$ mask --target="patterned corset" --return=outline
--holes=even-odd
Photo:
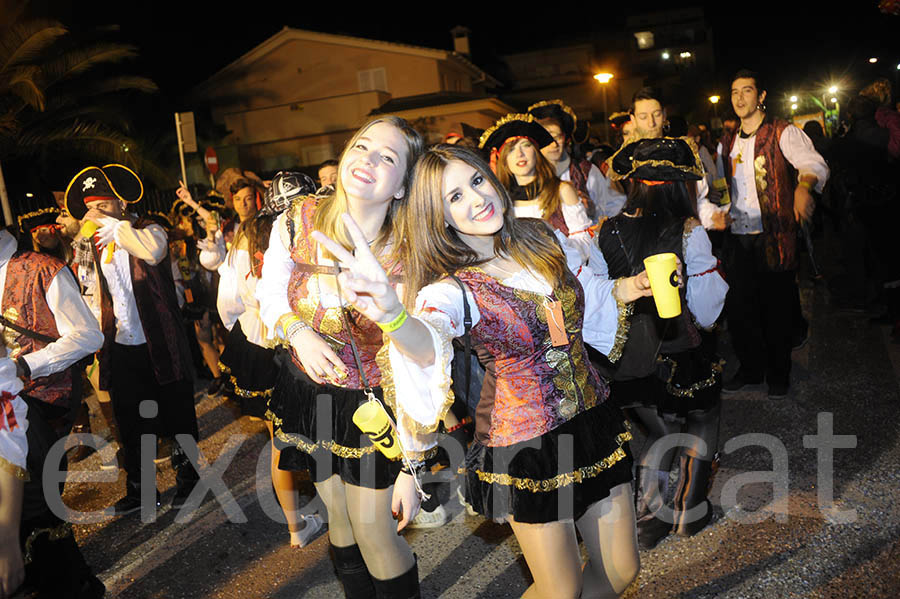
[[[580,413],[605,401],[608,395],[608,388],[590,364],[581,334],[584,305],[583,289],[574,276],[568,274],[567,285],[550,298],[561,302],[569,345],[558,347],[552,345],[544,305],[546,296],[504,285],[477,268],[466,268],[456,274],[473,291],[480,314],[480,321],[471,331],[472,341],[487,368],[487,376],[477,411],[476,438],[487,446],[506,446],[538,437],[562,424]]]
[[[348,308],[348,318],[351,330],[348,334],[339,307],[327,308],[321,306],[316,275],[295,268],[288,283],[288,298],[293,311],[325,339],[347,367],[348,377],[338,382],[339,386],[348,388],[361,389],[363,386],[349,340],[351,334],[357,348],[368,382],[372,386],[382,386],[382,371],[390,368],[382,331],[376,324],[361,315],[354,308]]]
[[[319,295],[318,274],[307,272],[295,267],[288,283],[288,300],[293,311],[325,339],[347,367],[348,377],[332,383],[347,388],[360,389],[364,387],[362,383],[350,343],[350,334],[355,342],[369,385],[383,387],[385,401],[393,408],[393,386],[387,347],[382,330],[351,307],[347,308],[351,331],[347,331],[339,308],[326,308],[322,306]],[[292,234],[291,245],[291,256],[296,264],[315,264],[316,248],[309,235],[315,228],[313,221],[319,198],[315,196],[307,196],[294,200],[287,213]],[[302,368],[295,356],[293,361]]]

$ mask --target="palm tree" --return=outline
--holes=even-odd
[[[108,67],[137,56],[136,47],[96,39],[110,30],[93,32],[93,40],[71,34],[61,23],[51,20],[24,17],[21,11],[5,14],[5,22],[0,22],[0,161],[16,158],[24,158],[51,165],[62,155],[92,160],[123,163],[142,171],[147,178],[165,180],[169,178],[163,170],[142,159],[139,144],[132,140],[126,100],[130,92],[157,92],[157,85],[149,78],[130,75],[110,75]]]

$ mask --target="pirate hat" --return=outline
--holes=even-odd
[[[143,196],[143,185],[137,174],[127,167],[119,164],[110,164],[102,167],[87,167],[74,176],[65,191],[65,200],[66,208],[73,217],[79,219],[83,218],[88,209],[86,203],[91,201],[107,199],[118,199],[130,204],[138,202]]]
[[[545,100],[529,106],[527,112],[539,120],[547,118],[552,118],[558,121],[566,138],[573,138],[577,123],[577,118],[573,110],[562,101],[558,99],[552,100]]]
[[[44,185],[38,184],[37,189],[19,194],[15,199],[16,210],[20,215],[17,220],[19,234],[27,234],[37,227],[46,226],[57,226],[56,219],[60,212],[53,195]]]
[[[704,173],[697,150],[691,141],[681,138],[654,138],[652,139],[642,139],[623,146],[611,159],[610,180],[618,180],[628,178],[649,181],[677,181],[698,180],[702,178]]]
[[[505,143],[510,139],[524,137],[531,139],[539,149],[554,143],[552,136],[535,120],[531,114],[516,114],[512,113],[506,115],[485,131],[480,138],[478,146],[480,149],[499,152]]]
[[[316,193],[316,185],[310,177],[302,173],[290,171],[280,171],[273,178],[269,186],[265,191],[262,209],[258,212],[257,217],[278,214],[286,209],[295,198]]]

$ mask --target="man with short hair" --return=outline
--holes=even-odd
[[[795,278],[797,265],[797,236],[799,225],[811,219],[814,210],[813,189],[821,193],[830,171],[807,136],[798,128],[784,121],[767,116],[765,109],[766,91],[757,73],[742,69],[732,78],[731,93],[732,105],[741,122],[737,130],[724,136],[718,150],[723,162],[723,172],[730,192],[731,204],[715,206],[704,198],[698,201],[698,211],[705,228],[728,231],[724,243],[725,264],[730,290],[726,300],[726,311],[733,344],[741,365],[737,375],[723,387],[723,393],[733,393],[748,385],[767,382],[769,399],[785,398],[789,388],[792,342],[792,319],[798,291]]]
[[[320,164],[317,171],[319,181],[320,189],[329,188],[334,191],[338,176],[338,161],[333,159],[329,159]]]
[[[651,87],[643,87],[633,95],[630,113],[633,127],[632,139],[626,138],[625,145],[630,141],[635,141],[634,136],[638,139],[656,138],[663,137],[666,123],[666,114],[657,94]]]

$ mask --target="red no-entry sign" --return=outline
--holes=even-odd
[[[217,155],[213,147],[208,147],[205,152],[205,156],[204,158],[207,168],[212,175],[216,175],[219,169]]]

